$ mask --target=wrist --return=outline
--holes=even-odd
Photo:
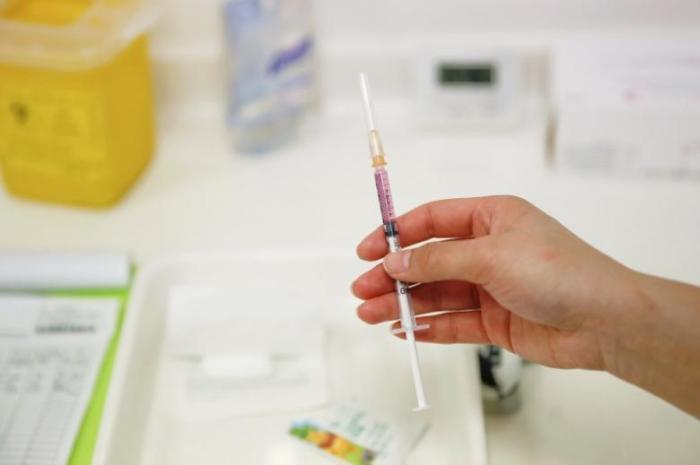
[[[700,288],[647,275],[630,270],[626,285],[626,304],[614,313],[601,335],[601,346],[604,357],[604,368],[613,375],[647,390],[696,415],[700,415],[700,400],[697,396],[697,387],[700,382]]]
[[[642,355],[648,348],[644,346],[643,335],[648,333],[647,323],[653,319],[646,315],[650,315],[657,311],[657,302],[648,293],[648,281],[651,277],[627,268],[623,267],[620,275],[614,280],[610,281],[615,288],[610,292],[616,297],[610,299],[610,305],[603,308],[598,331],[599,342],[604,370],[620,378],[629,379],[633,374],[635,364],[633,359]]]

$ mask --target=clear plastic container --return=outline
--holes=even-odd
[[[153,5],[145,0],[0,0],[0,160],[7,189],[16,195],[48,201],[96,207],[110,205],[117,201],[140,174],[151,158],[154,144],[154,117],[152,83],[149,61],[147,32],[154,16]]]

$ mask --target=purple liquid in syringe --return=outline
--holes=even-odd
[[[395,214],[389,181],[388,172],[382,167],[376,169],[374,175],[382,217],[383,224],[391,224],[395,219]]]

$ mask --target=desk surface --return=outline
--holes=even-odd
[[[358,240],[379,222],[360,108],[328,112],[298,143],[278,153],[260,157],[234,156],[226,133],[217,121],[170,122],[162,126],[155,162],[123,203],[109,211],[88,211],[33,203],[0,194],[0,248],[129,250],[140,264],[180,251],[278,247],[328,247],[353,249]],[[544,122],[533,119],[514,131],[498,133],[425,134],[416,132],[401,107],[382,107],[382,128],[399,212],[433,199],[503,193],[525,196],[590,243],[633,268],[700,284],[700,180],[686,181],[585,177],[557,172],[545,163]],[[487,420],[490,463],[659,463],[658,457],[670,458],[700,456],[700,424],[667,405],[602,373],[556,372],[532,365],[525,370],[525,409],[516,417]],[[576,400],[577,386],[586,386],[599,408],[586,408],[590,403]],[[586,451],[581,436],[585,431]]]

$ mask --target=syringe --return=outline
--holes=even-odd
[[[360,81],[363,95],[369,133],[370,154],[374,171],[374,177],[381,211],[384,233],[390,252],[397,252],[401,249],[393,202],[386,165],[386,158],[379,133],[376,128],[372,103],[370,98],[369,87],[366,75],[361,72]],[[420,330],[427,329],[430,325],[417,325],[411,301],[409,287],[406,283],[397,280],[395,286],[400,315],[401,327],[392,331],[396,334],[404,332],[408,343],[415,390],[418,404],[414,411],[428,409],[429,405],[426,399],[418,357],[414,332]]]

